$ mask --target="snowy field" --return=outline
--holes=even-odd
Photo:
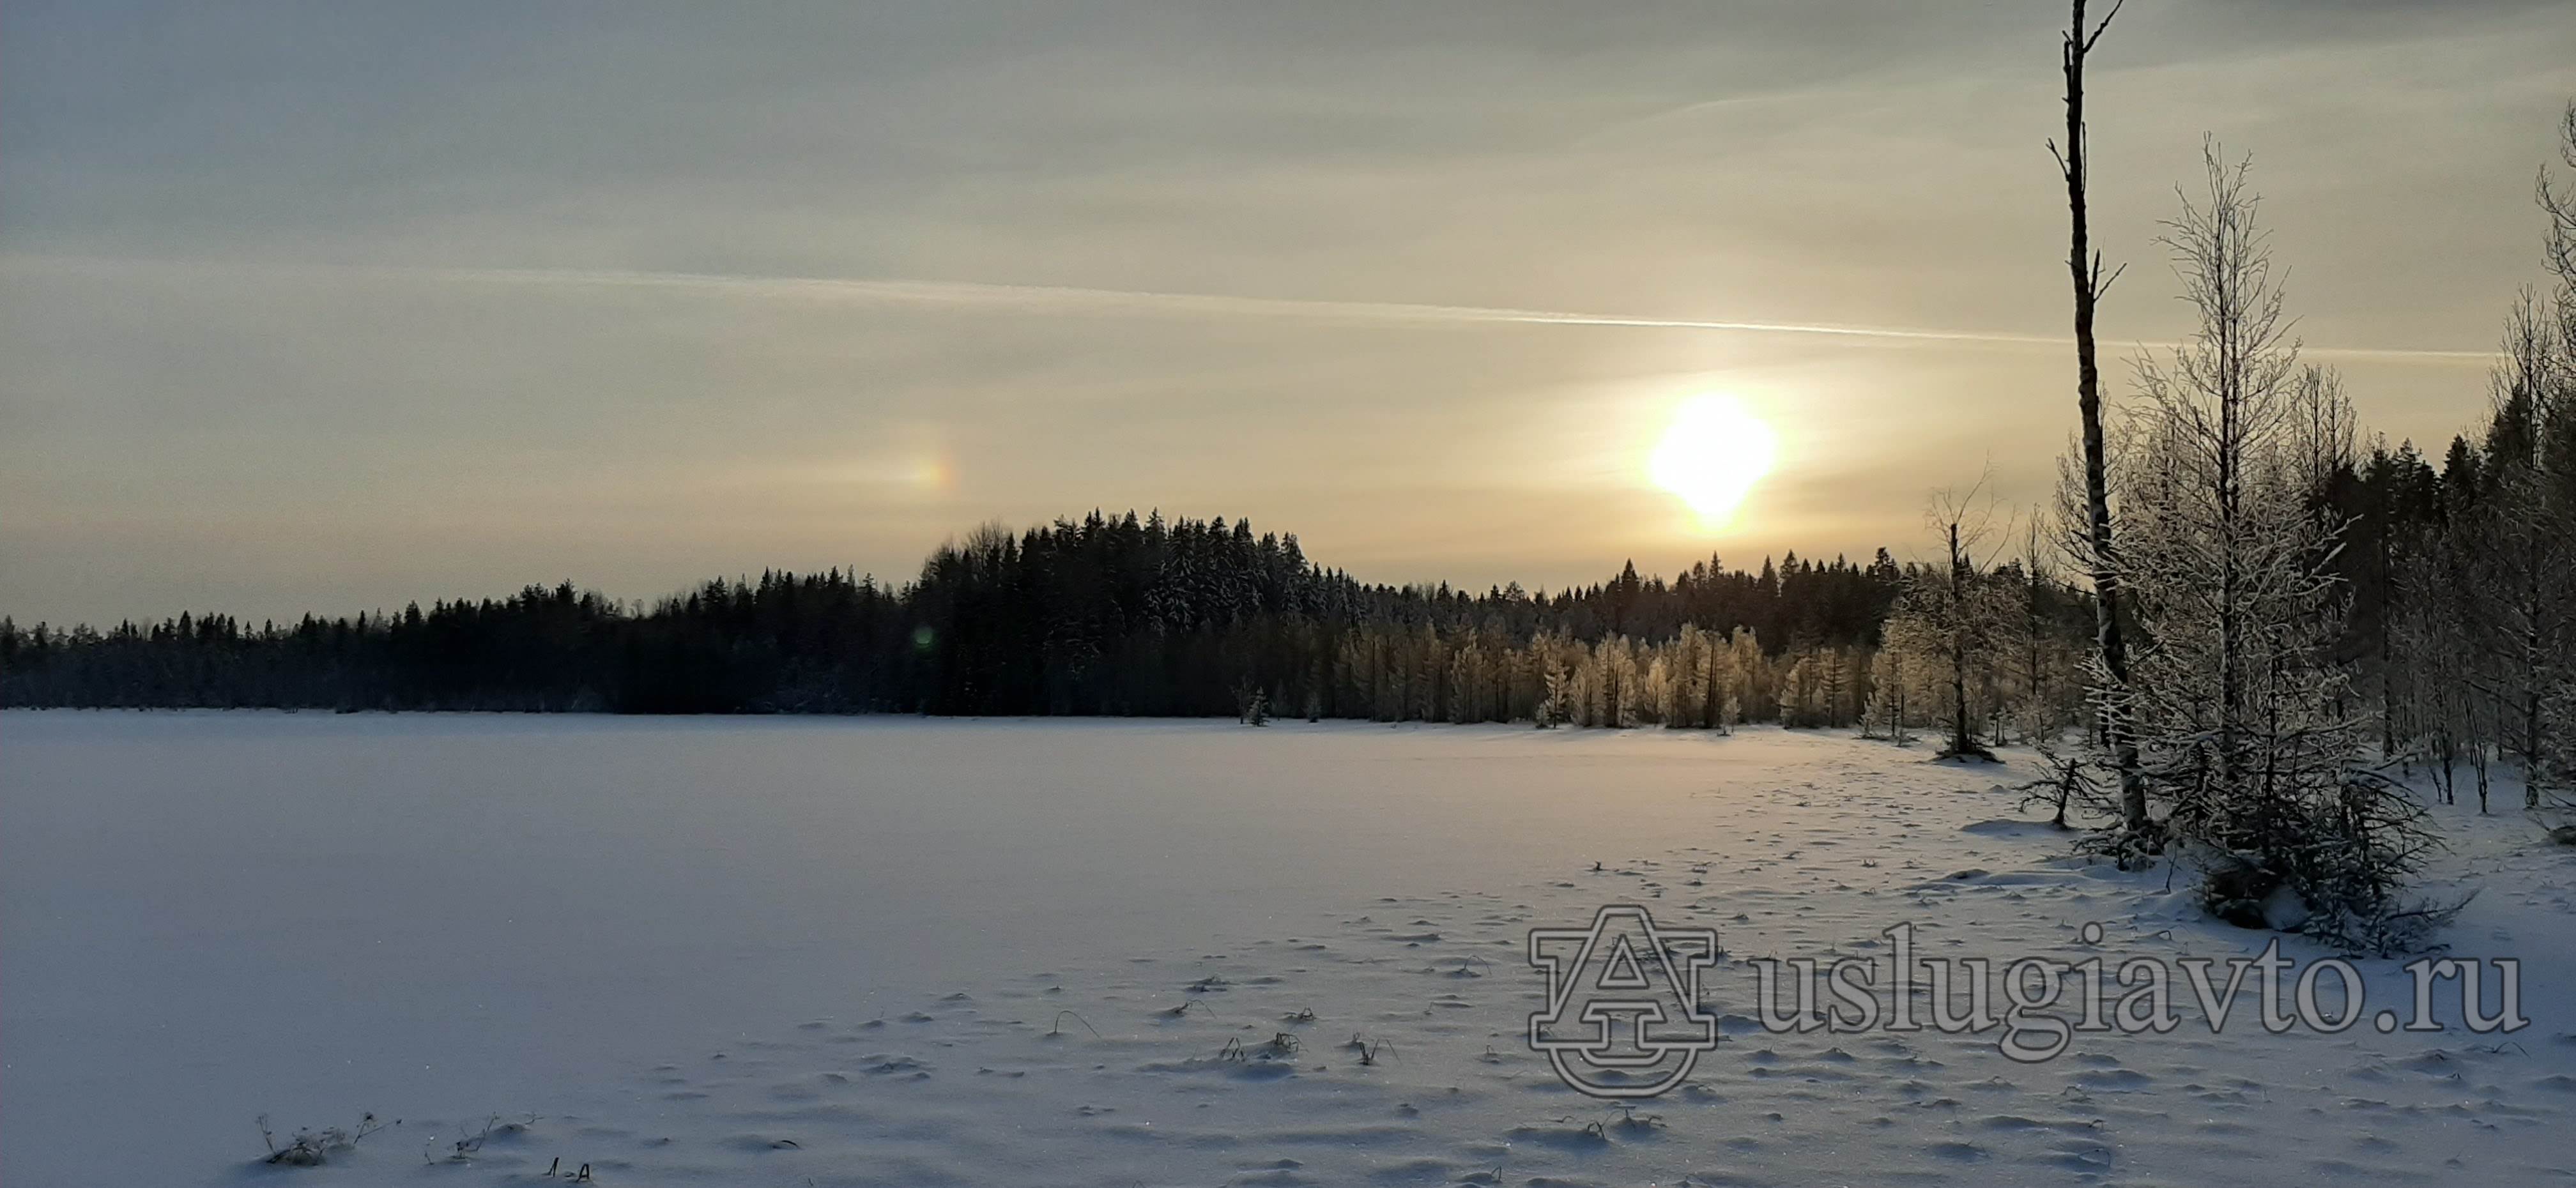
[[[2484,890],[2448,935],[2458,957],[2521,957],[2523,1032],[2269,1034],[2245,1020],[2148,1037],[2088,1036],[2043,1064],[2005,1060],[1993,1035],[1771,1035],[1752,1020],[1752,958],[1868,954],[1884,928],[1911,921],[1928,955],[2170,957],[2250,955],[2267,938],[2200,918],[2177,881],[2081,864],[1998,787],[2024,773],[1928,764],[1925,753],[1823,733],[1550,732],[1478,727],[1185,723],[7,712],[0,722],[0,1180],[11,1186],[535,1184],[555,1159],[608,1185],[875,1186],[2477,1183],[2553,1185],[2576,1177],[2576,857],[2517,814],[2438,809],[2456,841],[2443,877]],[[1726,1039],[1683,1088],[1623,1115],[1564,1087],[1524,1040],[1545,981],[1523,961],[1527,928],[1579,925],[1613,900],[1647,903],[1664,924],[1716,927],[1727,954],[1705,983]],[[316,1169],[266,1167],[258,1129],[350,1125],[366,1112],[402,1121]],[[2397,962],[2366,961],[2373,1003],[2404,997]],[[443,1158],[500,1117],[470,1161]]]

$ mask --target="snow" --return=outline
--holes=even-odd
[[[2483,889],[2448,935],[2457,957],[2521,957],[2525,1032],[2270,1034],[2240,1020],[2216,1037],[2194,1019],[2166,1037],[2084,1036],[2053,1062],[2008,1061],[1992,1035],[1768,1034],[1752,1023],[1750,959],[1876,953],[1885,928],[1910,921],[1927,956],[2250,956],[2272,938],[2202,918],[2181,880],[2082,863],[2007,790],[2028,756],[1999,771],[1828,732],[1539,731],[1494,727],[1119,722],[6,712],[0,722],[0,1173],[6,1184],[533,1184],[555,1158],[610,1185],[1725,1184],[2201,1184],[2271,1180],[2564,1182],[2576,1072],[2576,860],[2521,815],[2438,807],[2456,842],[2443,876]],[[1706,982],[1726,1040],[1683,1088],[1622,1114],[1564,1088],[1524,1039],[1545,980],[1524,962],[1527,928],[1576,927],[1623,899],[1676,926],[1715,927],[1727,954]],[[314,1168],[267,1168],[256,1127],[351,1126],[366,1112],[403,1122]],[[2396,961],[2360,961],[2375,1005],[2403,995]],[[508,1123],[465,1162],[429,1162],[496,1115]]]

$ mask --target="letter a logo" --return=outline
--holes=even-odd
[[[1719,947],[1714,929],[1660,930],[1644,907],[1628,903],[1600,907],[1589,929],[1531,929],[1528,935],[1530,964],[1548,975],[1547,1006],[1530,1016],[1529,1046],[1546,1054],[1565,1084],[1587,1095],[1613,1099],[1654,1097],[1683,1082],[1700,1054],[1718,1044],[1717,1020],[1699,1001],[1700,971],[1715,962]]]

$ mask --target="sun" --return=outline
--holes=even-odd
[[[1681,405],[1649,458],[1648,474],[1657,485],[1677,496],[1694,511],[1706,530],[1723,527],[1756,483],[1772,468],[1777,450],[1774,433],[1735,397],[1719,393],[1694,397]]]

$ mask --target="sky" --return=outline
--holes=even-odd
[[[1021,526],[1099,509],[1247,518],[1366,581],[1547,586],[1780,554],[1927,555],[1926,495],[1981,479],[2010,507],[2045,499],[2074,421],[2062,190],[2043,142],[2058,129],[2057,4],[1872,2],[884,0],[862,4],[10,2],[0,6],[0,615],[59,623],[223,610],[255,619],[492,595],[565,578],[622,598],[655,598],[709,576],[837,566],[908,579],[930,547],[990,520]],[[2128,391],[2129,357],[2188,328],[2155,238],[2210,136],[2247,155],[2310,357],[2338,368],[2367,428],[2438,444],[2484,415],[2488,353],[2516,289],[2542,280],[2532,186],[2576,81],[2576,8],[2558,0],[2129,0],[2092,65],[2095,241],[2128,269],[2102,311],[2112,396]],[[1708,525],[1649,478],[1647,460],[1678,407],[1725,392],[1775,433],[1777,463],[1724,525]]]

